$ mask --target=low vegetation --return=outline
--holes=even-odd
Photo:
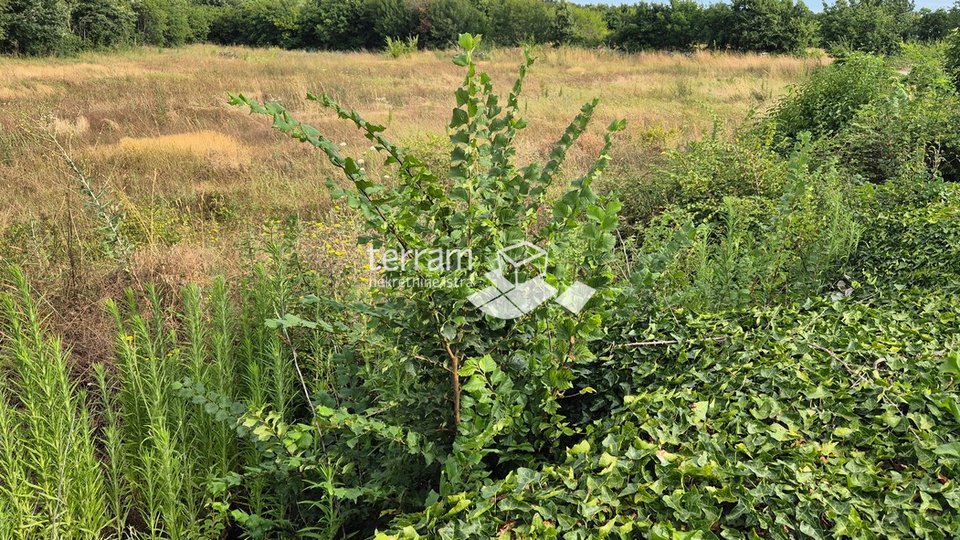
[[[608,54],[571,50],[487,52],[480,37],[462,34],[451,67],[439,68],[434,53],[351,56],[370,89],[327,76],[317,93],[299,92],[305,81],[232,93],[230,109],[158,97],[143,117],[157,122],[157,137],[98,139],[112,129],[106,119],[22,121],[7,147],[45,149],[68,168],[69,189],[45,191],[33,183],[34,220],[12,205],[3,248],[12,256],[0,302],[0,538],[827,538],[948,537],[960,528],[960,394],[960,200],[955,49],[921,48],[893,60],[854,52],[816,70],[745,122],[724,121],[768,99],[725,101],[701,74],[757,66],[803,74],[801,60],[705,54],[681,59],[655,55],[627,56],[648,86],[671,70],[660,90],[685,106],[693,96],[729,109],[694,129],[667,115],[656,129],[614,89],[605,103],[588,94],[631,77],[599,61],[590,73],[577,71],[569,55],[601,61]],[[597,290],[580,311],[549,302],[513,321],[486,316],[469,302],[499,250],[526,238],[548,251],[546,268],[520,268],[562,292],[578,281]],[[236,236],[195,278],[159,265],[152,274],[138,271],[157,247],[180,248],[199,223],[203,238],[224,226]],[[91,298],[91,289],[109,297],[91,308],[110,318],[109,351],[99,356],[63,345],[87,312],[65,313],[57,298]],[[458,80],[450,108],[419,78],[418,109],[392,108],[390,69],[402,62],[429,68],[436,81]],[[471,248],[477,266],[438,269],[421,260],[391,268],[372,268],[364,248],[410,250]],[[283,60],[311,59],[293,70],[328,56],[198,47],[221,62],[260,62],[265,77],[285,74]],[[139,52],[111,66],[129,80],[176,52]],[[176,181],[157,174],[172,161],[190,184],[220,186],[176,206]],[[230,177],[273,170],[256,196],[230,197]],[[43,220],[60,195],[79,199],[62,221]],[[446,137],[418,134],[443,110]],[[136,200],[106,175],[149,187]],[[3,170],[24,171],[20,154],[8,151]],[[341,104],[346,96],[372,109],[371,119]],[[129,286],[123,293],[97,288],[92,277]],[[590,78],[598,87],[550,83],[565,77]],[[702,76],[679,84],[677,73],[694,66]],[[99,64],[79,59],[75,66],[95,78]],[[198,120],[205,114],[221,123],[217,135]],[[43,73],[44,66],[20,62],[13,67]],[[312,190],[329,192],[320,209]]]

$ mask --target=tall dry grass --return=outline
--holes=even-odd
[[[8,221],[49,212],[63,204],[64,171],[24,129],[47,116],[93,173],[137,202],[155,190],[172,199],[188,200],[208,191],[223,191],[243,201],[251,210],[311,208],[320,202],[319,183],[329,171],[302,148],[278,141],[266,127],[225,104],[227,91],[242,91],[254,97],[280,100],[300,117],[351,147],[366,142],[346,126],[306,102],[307,91],[329,93],[345,105],[361,110],[373,121],[387,124],[394,138],[412,138],[424,133],[443,134],[450,110],[450,92],[462,75],[445,52],[422,52],[394,60],[381,54],[256,50],[202,45],[172,50],[137,49],[121,53],[90,53],[75,59],[0,59],[0,187],[6,196],[0,200],[0,215]],[[625,54],[610,51],[564,48],[538,50],[540,60],[530,78],[524,113],[538,129],[520,142],[520,154],[540,154],[585,100],[597,95],[603,99],[599,121],[625,116],[633,136],[654,126],[681,131],[681,139],[696,137],[710,125],[709,110],[722,118],[737,119],[807,73],[817,61],[786,57],[702,52],[690,55],[659,53]],[[509,84],[521,54],[515,49],[489,52],[485,67],[502,88]],[[629,159],[629,145],[620,149],[621,159]]]

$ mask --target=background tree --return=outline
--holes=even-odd
[[[366,0],[363,10],[363,20],[360,27],[369,27],[371,30],[366,45],[370,49],[383,47],[387,38],[405,38],[411,35],[413,31],[413,13],[405,0]]]
[[[725,43],[736,49],[756,51],[800,53],[813,42],[816,27],[812,12],[802,3],[791,0],[734,0],[731,9],[732,14],[729,20],[729,35]]]
[[[491,41],[505,45],[517,45],[524,42],[531,41],[538,43],[543,43],[552,39],[555,31],[554,24],[554,13],[549,4],[540,0],[491,0],[487,5],[487,13],[489,17],[489,34]]]
[[[8,16],[7,9],[7,0],[0,0],[0,52],[4,52],[2,47],[5,41],[6,33],[7,20]]]
[[[719,49],[729,46],[732,40],[731,25],[732,24],[733,12],[729,4],[723,3],[715,3],[704,9],[702,16],[702,30],[700,39],[706,46]]]
[[[416,6],[417,23],[416,32],[420,37],[420,43],[432,48],[446,48],[456,43],[458,35],[462,33],[481,34],[486,34],[488,27],[488,18],[481,11],[468,0],[429,0]]]
[[[8,52],[29,55],[44,55],[67,52],[70,40],[69,25],[69,6],[62,0],[9,0],[6,7],[6,35],[2,49]]]
[[[656,49],[689,49],[697,42],[701,33],[703,9],[693,0],[671,0],[670,4],[662,4],[642,2],[637,5],[633,15],[619,30],[613,40],[617,45],[629,50]]]
[[[572,14],[568,4],[562,0],[554,11],[552,38],[553,42],[557,44],[564,44],[569,43],[573,40],[574,32],[574,24]]]
[[[909,0],[838,0],[832,5],[824,5],[824,12],[819,16],[822,42],[831,50],[852,50],[884,54],[892,54],[898,51],[900,43],[904,40],[914,23],[913,3]]]
[[[363,19],[364,7],[363,0],[313,0],[304,7],[300,25],[301,37],[300,41],[303,46],[314,48],[355,50],[363,48],[366,44],[367,38],[362,31],[363,27],[358,23]]]
[[[293,48],[301,45],[300,37],[302,25],[301,10],[302,3],[297,0],[257,0],[247,2],[248,7],[243,21],[250,40],[256,44],[271,45],[286,48]]]
[[[127,0],[78,0],[71,14],[71,26],[74,33],[78,36],[85,47],[109,47],[128,43],[132,40],[135,29],[136,20],[132,5]]]
[[[602,13],[598,10],[574,5],[569,5],[569,9],[572,20],[572,35],[570,39],[572,44],[583,46],[595,47],[603,44],[610,32]]]
[[[223,10],[223,6],[219,4],[195,0],[190,5],[188,13],[188,22],[191,34],[189,40],[191,42],[201,42],[209,40],[210,27]],[[217,2],[220,0],[209,0],[213,2]]]
[[[603,4],[590,7],[591,10],[595,11],[600,14],[604,21],[608,30],[608,41],[613,43],[622,29],[632,18],[635,11],[635,7],[628,5],[621,5],[613,6]]]
[[[167,14],[167,23],[166,30],[163,36],[163,45],[168,46],[180,46],[190,42],[193,35],[192,29],[190,25],[190,13],[192,6],[188,0],[167,0],[165,7]]]
[[[950,10],[942,9],[932,10],[924,8],[919,11],[914,19],[914,25],[910,32],[910,37],[919,41],[926,42],[933,42],[945,39],[953,28],[960,26],[960,11],[956,6]]]
[[[137,22],[137,31],[138,41],[142,43],[154,45],[165,45],[165,35],[167,31],[169,16],[165,0],[137,0],[134,4],[134,10]]]

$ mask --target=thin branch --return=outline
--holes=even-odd
[[[459,375],[459,367],[460,361],[458,357],[452,350],[449,342],[445,339],[442,340],[447,353],[451,361],[451,366],[450,370],[453,386],[454,418],[455,425],[459,425],[460,421],[460,407],[461,389]]]
[[[296,349],[291,340],[288,332],[286,326],[280,324],[285,341],[291,350],[293,363],[300,383],[308,405],[311,411],[312,416],[316,418],[316,410],[302,371],[300,366]],[[277,312],[276,311],[278,320],[284,318]]]
[[[636,342],[621,344],[620,347],[647,347],[669,345],[678,344],[682,341],[674,339],[669,340],[659,340]],[[713,336],[696,340],[686,340],[684,341],[717,342],[723,342],[727,340],[729,336],[724,336]]]

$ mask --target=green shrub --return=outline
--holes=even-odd
[[[386,40],[386,53],[393,58],[398,58],[416,52],[418,49],[418,44],[419,40],[418,36],[413,36],[404,40],[387,37]]]
[[[907,78],[911,85],[897,84],[891,94],[878,99],[860,109],[851,121],[826,146],[838,156],[846,169],[872,182],[881,182],[912,174],[917,159],[931,169],[940,171],[947,180],[958,180],[960,169],[960,100],[941,67],[920,64]]]
[[[670,151],[660,158],[663,162],[650,173],[631,182],[616,182],[616,188],[624,206],[622,214],[628,223],[640,228],[669,206],[687,207],[693,205],[700,207],[717,206],[726,196],[743,197],[777,197],[787,182],[787,167],[782,157],[771,150],[767,142],[758,137],[749,136],[733,141],[723,140],[716,134],[709,138],[689,144],[686,148]]]
[[[848,124],[863,106],[882,96],[890,95],[895,75],[882,59],[870,55],[852,54],[840,62],[818,69],[807,82],[793,88],[787,96],[779,102],[765,120],[773,126],[778,140],[795,141],[801,132],[809,132],[816,139],[835,133]]]
[[[703,199],[676,206],[657,217],[643,233],[645,238],[639,248],[641,259],[658,258],[657,282],[651,282],[648,292],[654,305],[675,305],[707,311],[783,300],[787,297],[814,294],[842,273],[842,267],[856,247],[861,229],[852,212],[846,182],[834,167],[811,168],[812,144],[800,144],[788,160],[742,179],[761,179],[764,185],[754,191],[719,185],[712,192],[714,199]]]

